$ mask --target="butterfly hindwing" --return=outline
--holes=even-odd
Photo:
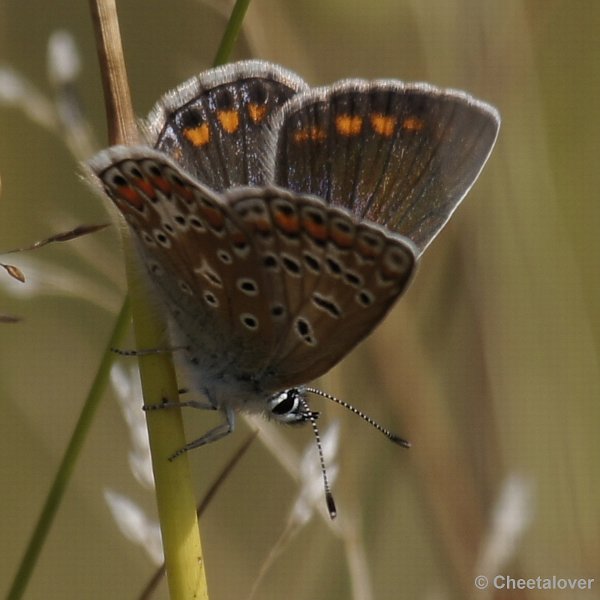
[[[372,330],[406,288],[414,271],[417,250],[410,240],[387,232],[373,224],[361,222],[348,212],[329,206],[319,198],[278,188],[234,190],[232,206],[252,228],[252,237],[257,240],[261,278],[265,287],[264,303],[269,306],[270,318],[283,324],[271,348],[267,370],[259,375],[263,389],[271,391],[304,383],[323,374],[333,366]]]

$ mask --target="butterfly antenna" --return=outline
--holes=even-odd
[[[305,391],[325,398],[339,404],[361,418],[393,442],[403,447],[407,448],[411,448],[411,442],[401,437],[380,425],[370,417],[350,404],[332,395],[315,388],[306,387]]]
[[[304,409],[306,418],[310,421],[316,441],[322,476],[323,480],[325,497],[327,505],[328,512],[331,519],[335,518],[337,514],[337,510],[328,479],[324,458],[321,440],[318,427],[316,423],[318,413],[312,412],[304,400],[300,399]]]

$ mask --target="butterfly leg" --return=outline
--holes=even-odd
[[[140,357],[157,355],[162,354],[170,354],[176,351],[182,350],[186,350],[187,346],[175,346],[167,348],[135,349],[120,349],[115,347],[111,347],[110,351],[120,356],[131,357]]]
[[[170,401],[163,399],[163,401],[156,404],[145,404],[141,407],[145,412],[162,409],[189,407],[204,410],[216,410],[216,407],[209,402],[204,402],[195,400],[181,401]],[[182,393],[180,389],[178,393]],[[185,389],[184,393],[188,391]]]
[[[208,431],[201,437],[187,444],[175,452],[169,459],[171,461],[183,454],[191,450],[216,441],[224,437],[234,431],[235,427],[235,415],[233,409],[224,409],[225,418],[225,422]],[[195,406],[199,403],[194,403],[193,406]],[[181,403],[185,405],[190,403]]]

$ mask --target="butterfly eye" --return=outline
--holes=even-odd
[[[310,418],[306,412],[305,406],[302,402],[302,392],[297,388],[292,388],[274,395],[268,399],[267,404],[268,409],[271,416],[278,421],[289,424],[296,424],[305,422]]]

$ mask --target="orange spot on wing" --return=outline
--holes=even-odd
[[[254,103],[250,103],[248,106],[248,113],[251,119],[255,124],[260,122],[264,119],[267,114],[267,106]]]
[[[248,242],[247,236],[241,231],[237,230],[238,231],[231,232],[230,237],[232,244],[236,247],[245,246]]]
[[[384,262],[384,263],[380,265],[380,275],[384,284],[391,282],[405,279],[407,275],[405,271],[400,271],[392,268]]]
[[[335,119],[335,124],[336,130],[340,135],[347,136],[356,136],[361,132],[363,123],[363,118],[357,115],[343,114],[337,116]]]
[[[154,198],[156,194],[155,188],[146,180],[137,178],[139,179],[134,179],[135,186],[139,188],[148,198]]]
[[[272,226],[271,221],[265,218],[264,215],[248,211],[241,216],[243,220],[253,231],[257,231],[261,233],[267,233],[272,231]]]
[[[375,132],[385,137],[391,137],[396,129],[397,119],[395,116],[385,115],[381,113],[374,113],[370,115],[371,126]]]
[[[204,204],[200,204],[200,212],[202,216],[207,222],[210,226],[218,230],[224,226],[225,220],[223,214],[215,208],[208,206]]]
[[[139,192],[132,187],[128,185],[125,185],[117,187],[116,192],[117,196],[129,204],[138,209],[141,209],[145,203],[144,199],[139,193]]]
[[[366,259],[372,259],[376,257],[380,254],[380,248],[367,243],[359,238],[358,237],[356,245],[357,250],[362,257]]]
[[[240,118],[239,111],[235,110],[222,110],[217,112],[217,117],[224,131],[231,134],[235,132],[239,128],[239,124]]]
[[[176,191],[189,205],[193,199],[194,197],[192,189],[186,186],[176,185],[175,186]]]
[[[194,146],[199,147],[203,146],[210,142],[210,131],[209,127],[207,123],[202,124],[195,127],[184,129],[183,134]]]
[[[343,248],[347,248],[352,246],[354,241],[354,237],[346,233],[338,230],[334,228],[331,231],[331,239],[338,247]]]
[[[327,240],[328,234],[327,227],[323,224],[315,221],[309,218],[305,218],[302,224],[304,229],[309,235],[313,239],[322,241]]]
[[[151,184],[167,195],[170,195],[172,192],[172,185],[168,180],[163,177],[159,176],[151,177]]]
[[[298,233],[300,226],[300,222],[297,215],[294,214],[288,215],[280,211],[275,211],[273,215],[276,225],[282,230],[286,233]]]
[[[293,132],[292,137],[293,141],[297,143],[303,143],[309,141],[316,142],[325,140],[327,137],[327,132],[321,128],[314,126],[310,126],[298,130]]]
[[[402,123],[402,128],[406,130],[415,131],[420,131],[425,125],[424,120],[420,118],[415,116],[411,116],[404,119]]]
[[[252,224],[255,230],[264,233],[270,232],[272,229],[271,223],[269,220],[262,218],[257,218],[252,221]]]

